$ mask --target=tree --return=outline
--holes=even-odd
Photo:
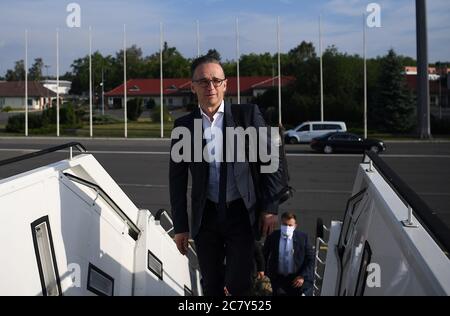
[[[288,52],[289,58],[294,59],[296,63],[301,62],[305,62],[311,59],[313,59],[317,57],[315,50],[315,48],[312,42],[308,42],[302,41],[298,46],[292,49]]]
[[[5,76],[5,80],[10,81],[21,81],[25,80],[25,69],[23,60],[15,61],[15,66],[13,70],[8,70]],[[28,73],[28,80],[33,81],[41,81],[43,78],[42,72],[44,65],[43,58],[35,58],[33,65],[29,68]]]
[[[233,76],[237,76],[237,63],[233,60],[229,61],[228,59],[227,61],[222,63],[223,68],[224,72],[227,77]]]
[[[174,47],[169,47],[165,41],[164,45],[163,56],[163,66],[164,76],[167,78],[181,78],[190,76],[190,62],[182,56],[180,52]]]
[[[144,78],[146,74],[146,69],[142,49],[136,46],[137,45],[133,45],[126,49],[127,73],[127,78]],[[123,68],[124,60],[123,49],[117,52],[113,62],[114,67],[117,73],[121,74],[122,80],[123,82]]]
[[[143,100],[140,98],[134,98],[128,101],[127,102],[127,116],[128,120],[133,121],[137,121],[138,119],[141,115],[143,111]]]
[[[277,65],[276,55],[273,56],[269,53],[265,53],[260,55],[252,53],[247,55],[242,55],[240,61],[240,76],[271,76],[276,73]]]
[[[21,81],[25,80],[25,73],[24,60],[20,60],[15,62],[15,65],[13,70],[7,70],[5,77],[6,81]]]
[[[163,74],[164,78],[184,78],[190,76],[190,61],[182,56],[182,54],[174,47],[169,47],[167,42],[165,42],[163,48]],[[146,77],[153,78],[160,78],[160,52],[156,52],[153,54],[145,58],[145,66],[147,70]]]
[[[42,71],[44,67],[44,63],[42,58],[36,58],[33,64],[29,70],[28,79],[31,81],[41,81],[43,78]]]
[[[379,79],[379,92],[376,105],[371,112],[371,120],[377,123],[377,126],[381,129],[388,132],[406,132],[410,131],[414,124],[413,116],[414,112],[414,105],[412,96],[410,91],[406,85],[406,80],[403,72],[404,70],[401,59],[392,48],[385,57],[381,59],[381,69]]]
[[[104,57],[97,51],[92,54],[92,72],[93,90],[100,89],[99,83],[100,84],[102,76],[102,68],[105,74],[105,92],[115,87],[121,83],[123,79],[123,70],[116,70],[113,59],[110,55]],[[72,69],[71,73],[64,74],[64,78],[72,78],[71,94],[89,94],[89,55],[84,56],[86,57],[76,59],[71,65]]]
[[[363,61],[359,55],[349,55],[339,52],[335,46],[328,47],[323,55],[324,73],[324,115],[327,120],[342,120],[354,126],[361,126],[363,121]]]
[[[294,75],[294,76],[298,75],[301,70],[309,63],[313,62],[317,57],[314,45],[310,42],[302,41],[298,46],[290,50],[287,55],[282,61],[282,73],[285,75]]]
[[[159,105],[155,107],[154,107],[151,113],[151,119],[153,123],[160,123],[161,121],[161,106]],[[172,122],[172,118],[171,115],[168,110],[167,106],[163,106],[163,122]]]

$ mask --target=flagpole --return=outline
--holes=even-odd
[[[105,115],[104,110],[104,104],[105,106],[104,101],[104,69],[102,66],[102,113],[103,117]]]
[[[366,140],[368,136],[367,127],[367,69],[366,42],[366,15],[367,14],[363,13],[363,49],[364,69],[364,137]]]
[[[126,62],[127,64],[126,55],[126,49],[127,51],[126,44],[126,26],[124,23],[123,30],[123,55],[124,63],[123,67],[124,81],[124,136],[126,139],[128,135],[127,130],[127,71]]]
[[[279,125],[283,124],[282,123],[282,119],[281,102],[281,63],[280,56],[281,52],[280,43],[280,21],[278,16],[277,21],[277,30],[278,58],[278,93],[279,113]]]
[[[90,123],[90,136],[92,139],[93,135],[93,126],[92,99],[92,29],[90,25],[89,30],[89,103]]]
[[[239,37],[239,21],[237,16],[236,21],[236,48],[237,68],[237,103],[239,104],[241,103],[240,92],[240,56]]]
[[[164,124],[163,119],[164,112],[163,101],[163,50],[163,24],[164,23],[160,22],[160,104],[161,102],[160,107],[161,112],[160,114],[161,138],[165,137],[164,136],[163,125]]]
[[[28,136],[28,32],[29,31],[25,30],[25,63],[24,67],[25,73],[25,136]]]
[[[199,20],[196,20],[196,24],[197,38],[197,57],[200,57],[200,33],[199,24]]]
[[[321,120],[323,123],[324,119],[324,104],[323,85],[323,61],[322,42],[322,25],[321,14],[319,17],[319,40],[320,60],[320,90],[321,110]]]
[[[56,102],[57,110],[57,120],[56,118],[57,124],[57,137],[61,136],[60,135],[60,111],[59,92],[59,31],[60,30],[56,29],[56,71],[57,91],[57,98]]]

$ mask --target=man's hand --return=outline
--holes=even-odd
[[[278,218],[277,215],[264,212],[261,215],[261,229],[262,237],[265,237],[273,232],[277,223]]]
[[[257,278],[258,280],[262,280],[263,279],[265,274],[264,271],[258,271],[257,274]]]
[[[299,276],[294,279],[292,284],[294,288],[298,288],[302,287],[302,286],[304,283],[304,278],[301,276]]]
[[[188,251],[188,247],[189,233],[185,232],[187,233],[183,233],[175,234],[174,240],[175,238],[175,242],[179,251],[182,255],[186,255],[187,251]]]

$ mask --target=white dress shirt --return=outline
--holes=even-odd
[[[281,234],[279,244],[279,251],[278,270],[279,274],[284,275],[293,274],[295,269],[294,264],[294,257],[293,240],[292,236],[288,237]]]
[[[209,176],[208,183],[207,198],[216,203],[219,201],[220,166],[221,160],[225,161],[225,157],[222,158],[223,144],[223,138],[222,136],[223,132],[224,102],[223,100],[218,110],[213,116],[212,121],[204,112],[200,106],[199,106],[202,116],[203,132],[203,136],[206,140],[207,146],[206,144],[209,160]],[[240,198],[241,197],[236,185],[232,162],[227,169],[227,184],[226,201],[229,202]]]

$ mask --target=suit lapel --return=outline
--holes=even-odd
[[[202,120],[202,117],[199,106],[193,111],[193,115],[195,121],[197,119]],[[203,149],[206,144],[206,141],[203,136],[204,131],[203,128],[203,123],[201,124],[202,128],[201,132],[202,138],[202,147]],[[195,131],[194,130],[194,125],[192,125],[191,132]]]

